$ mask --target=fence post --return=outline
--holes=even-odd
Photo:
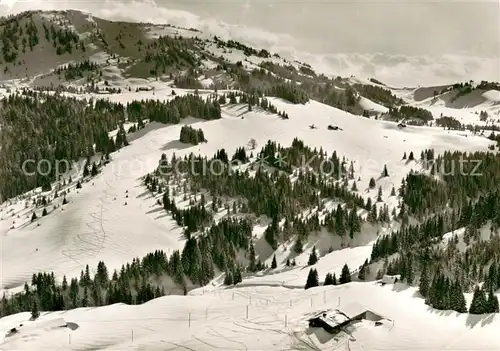
[[[69,344],[71,344],[71,334],[68,334],[69,339],[68,337],[69,341]]]
[[[285,315],[285,327],[287,327],[287,315]]]
[[[326,290],[324,290],[324,295],[323,293],[324,297],[324,303],[326,303]]]
[[[246,309],[246,319],[248,319],[248,307],[249,307],[247,304]]]
[[[134,341],[134,332],[132,328],[131,333],[132,344]]]
[[[234,290],[232,293],[232,300],[234,300]]]
[[[191,314],[189,311],[188,318],[188,325],[190,328],[191,322]]]
[[[312,296],[310,299],[310,305],[312,308],[313,305],[312,300]]]

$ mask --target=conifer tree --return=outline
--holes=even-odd
[[[83,168],[83,177],[85,177],[89,176],[89,169],[88,160],[87,160]]]
[[[460,313],[466,313],[467,311],[466,301],[463,292],[460,282],[457,280],[455,280],[449,292],[450,296],[450,309]]]
[[[388,172],[387,167],[385,164],[384,167],[382,174],[383,177],[387,177],[389,176]]]
[[[370,177],[369,183],[369,187],[370,189],[374,189],[376,185],[375,179],[372,177],[371,179]]]
[[[377,202],[381,202],[383,201],[382,196],[382,190],[381,186],[379,186],[377,198]]]
[[[351,282],[351,277],[349,268],[347,264],[345,264],[342,269],[340,278],[339,279],[339,284],[343,284]]]
[[[308,265],[313,265],[317,263],[318,259],[316,252],[316,247],[314,246],[312,251],[311,252],[309,256],[308,263]]]
[[[333,278],[332,274],[331,273],[327,273],[325,277],[324,284],[325,286],[330,285],[334,285]]]
[[[469,309],[469,313],[472,314],[485,314],[489,312],[489,306],[487,298],[485,293],[483,289],[477,286],[476,285],[474,292],[472,301]]]
[[[277,256],[273,255],[272,264],[271,262],[271,267],[272,269],[276,269],[277,267],[276,257]]]
[[[256,261],[255,250],[253,244],[250,244],[249,255],[250,255],[249,260],[248,270],[251,272],[255,272],[257,269],[256,265]]]
[[[224,285],[231,286],[229,285],[233,285],[233,277],[231,273],[232,272],[226,271],[224,279]]]
[[[40,315],[40,313],[38,307],[38,303],[34,299],[32,306],[31,314],[31,318],[32,320],[36,320]]]
[[[242,276],[241,269],[239,265],[237,265],[234,271],[233,276],[233,284],[235,285],[241,282],[242,282]]]
[[[93,177],[97,175],[99,173],[96,163],[93,163],[92,165],[91,172],[91,176]]]
[[[360,268],[358,274],[358,278],[359,280],[364,281],[366,278],[366,269],[365,262]]]
[[[86,307],[89,306],[89,302],[88,291],[87,285],[85,285],[84,290],[84,292],[82,300],[82,307]]]
[[[298,237],[297,238],[294,245],[294,252],[298,254],[302,253],[303,250],[301,236],[300,234],[296,236]]]
[[[421,295],[425,298],[427,298],[429,293],[430,281],[429,274],[427,266],[427,264],[424,264],[420,278],[419,285],[419,291]]]
[[[308,274],[307,281],[305,285],[305,289],[308,289],[314,287],[319,286],[319,281],[318,272],[315,270],[317,269],[311,268]]]
[[[488,313],[499,313],[499,302],[497,296],[495,295],[493,290],[491,286],[490,286],[488,294],[487,304],[488,306]]]

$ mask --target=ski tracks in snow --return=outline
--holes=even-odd
[[[68,249],[62,250],[62,255],[80,265],[86,263],[79,261],[83,258],[87,259],[91,257],[96,257],[102,250],[105,244],[107,235],[104,226],[104,214],[109,211],[109,207],[105,206],[110,204],[109,198],[112,198],[116,195],[111,192],[112,188],[106,179],[102,178],[106,185],[106,188],[103,192],[104,196],[99,199],[100,204],[96,206],[96,211],[87,214],[88,221],[85,224],[89,230],[77,234],[76,237],[77,240],[71,245],[75,246]]]

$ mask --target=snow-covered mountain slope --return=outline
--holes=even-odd
[[[310,63],[319,71],[344,76],[355,75],[359,76],[376,77],[386,83],[401,86],[407,86],[447,84],[466,79],[498,79],[498,56],[495,50],[497,43],[494,32],[498,20],[493,16],[495,9],[494,3],[436,5],[432,11],[424,4],[402,4],[397,16],[389,15],[396,11],[388,4],[363,4],[372,10],[359,11],[358,3],[318,3],[299,10],[287,3],[227,2],[221,8],[215,9],[206,4],[153,1],[114,1],[106,0],[98,3],[75,1],[26,1],[4,0],[0,5],[0,14],[7,15],[30,9],[62,10],[72,8],[92,13],[96,17],[114,20],[144,22],[159,24],[169,23],[188,28],[195,28],[225,38],[237,40],[287,56],[292,53],[300,60]],[[463,34],[454,31],[452,25],[442,25],[455,15],[458,21],[462,18],[460,8],[471,17]],[[349,17],[348,13],[356,13],[356,20],[363,25],[350,29],[349,33],[341,35]],[[462,53],[464,41],[469,42],[473,51],[462,55],[441,55],[436,52],[457,52],[457,43]],[[378,39],[390,36],[395,28],[402,30],[408,29],[411,33],[392,38],[390,42]],[[423,28],[416,22],[413,13],[425,13],[417,18],[427,18],[429,24]],[[411,48],[412,55],[385,49],[398,47]],[[492,58],[481,55],[476,50],[493,52]],[[409,11],[407,6],[420,8],[420,12]],[[486,15],[472,15],[478,9],[484,11]],[[463,6],[473,7],[474,11],[463,10]],[[377,18],[385,18],[384,23],[378,23]],[[287,21],[274,21],[281,16]],[[296,22],[303,24],[297,29]],[[437,8],[441,8],[442,13],[438,14]],[[434,50],[435,55],[428,55]]]
[[[382,187],[384,200],[393,208],[398,201],[390,196],[391,187],[398,187],[402,179],[411,169],[420,170],[419,161],[402,161],[403,153],[412,151],[418,155],[421,150],[433,148],[438,154],[448,149],[473,150],[485,149],[490,141],[482,137],[427,127],[408,127],[400,130],[395,123],[373,120],[352,115],[312,100],[304,105],[293,105],[278,99],[269,99],[279,109],[288,113],[290,120],[284,120],[262,111],[247,112],[244,105],[223,107],[223,119],[207,122],[189,121],[193,127],[202,128],[208,142],[197,146],[184,145],[178,142],[181,125],[168,126],[153,124],[146,128],[152,129],[141,137],[132,141],[130,146],[112,154],[112,160],[94,180],[84,184],[80,191],[73,188],[67,196],[69,204],[62,206],[55,200],[56,208],[36,223],[30,223],[32,207],[21,200],[11,205],[5,203],[1,206],[2,254],[2,289],[20,288],[34,272],[53,270],[59,280],[62,276],[77,277],[87,264],[92,268],[102,259],[110,269],[119,269],[121,265],[158,248],[173,250],[182,248],[184,239],[181,230],[156,203],[143,185],[140,178],[157,167],[161,154],[182,156],[192,153],[210,156],[223,147],[230,153],[254,138],[260,146],[271,140],[288,146],[296,136],[312,147],[322,148],[329,153],[335,151],[353,161],[360,196],[376,198],[378,189],[367,189],[370,177],[378,179],[386,164],[390,177],[380,179],[377,184]],[[110,95],[110,99],[136,98],[169,99],[159,91]],[[369,255],[369,247],[357,254],[360,265]],[[326,253],[332,242],[321,245],[322,254]],[[342,130],[327,130],[327,125],[338,125]],[[368,245],[368,239],[356,245]],[[309,129],[310,124],[316,125],[319,129]],[[269,254],[262,259],[269,259]]]
[[[500,289],[500,263],[496,187],[498,137],[489,133],[498,129],[500,108],[497,83],[486,82],[437,87],[395,88],[376,78],[341,77],[305,63],[232,40],[220,39],[216,33],[161,24],[114,22],[76,11],[37,12],[0,20],[5,35],[0,47],[5,62],[1,62],[3,108],[0,114],[0,192],[6,191],[11,199],[0,198],[0,295],[0,336],[0,350],[230,349],[261,350],[323,349],[356,350],[415,350],[497,349],[498,314],[485,314],[497,310],[494,296]],[[223,169],[244,171],[233,176],[160,175],[159,160],[175,161],[192,154],[223,162]],[[307,318],[324,309],[355,310],[351,302],[371,311],[362,322],[351,323],[335,336],[307,326]],[[65,176],[17,173],[16,165],[28,157],[76,162]],[[434,174],[423,159],[428,156],[442,163],[438,172],[445,172],[446,162],[480,161],[487,177],[472,178],[472,174]],[[298,156],[319,155],[341,174],[315,175],[308,158],[301,167],[296,164]],[[314,269],[318,271],[315,285],[326,283],[328,274],[335,274],[341,285],[303,290]],[[281,150],[293,160],[283,168],[268,164],[256,171],[265,154],[283,161]],[[473,308],[471,291],[480,286],[490,290],[487,295]],[[384,274],[398,275],[407,284],[380,286],[380,277],[392,279]],[[435,126],[454,118],[461,123],[454,131]],[[38,310],[66,310],[35,317]],[[232,157],[244,166],[229,166]],[[34,318],[20,312],[32,309]],[[342,65],[351,59],[346,56],[338,62]],[[453,151],[477,153],[461,155]]]
[[[266,286],[212,290],[199,289],[186,296],[170,296],[159,298],[139,306],[129,306],[121,304],[94,308],[83,308],[62,312],[43,313],[37,321],[30,321],[28,312],[6,317],[0,320],[0,332],[4,333],[15,327],[18,332],[3,338],[2,350],[138,350],[281,350],[407,350],[412,351],[435,350],[497,350],[500,346],[496,331],[500,325],[498,315],[475,316],[447,311],[437,311],[425,305],[415,289],[400,284],[380,286],[372,282],[313,288],[308,290]],[[347,314],[354,310],[370,311],[381,319],[376,323],[373,318],[351,323],[345,330],[334,336],[319,328],[308,328],[307,320],[317,313],[330,309],[338,309]]]

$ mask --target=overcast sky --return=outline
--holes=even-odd
[[[378,0],[343,0],[296,1],[231,0],[206,1],[198,0],[102,0],[98,1],[76,0],[0,0],[0,11],[2,15],[28,9],[77,9],[87,11],[103,18],[173,24],[207,30],[213,34],[229,36],[255,46],[267,48],[274,52],[304,52],[312,54],[307,58],[315,60],[321,57],[314,54],[328,54],[320,59],[325,66],[335,65],[336,69],[358,65],[367,74],[385,74],[376,67],[382,60],[386,70],[398,64],[400,70],[407,64],[408,56],[415,56],[410,68],[414,70],[415,64],[424,67],[434,64],[439,65],[438,72],[434,66],[426,76],[442,75],[444,79],[472,75],[471,79],[485,78],[500,81],[498,63],[500,56],[500,0],[441,1]],[[463,63],[454,58],[439,61],[445,54],[475,56],[474,61]],[[338,54],[367,54],[382,53],[365,61],[354,56],[346,63],[343,57]],[[419,72],[412,72],[416,79]],[[490,57],[483,61],[481,57]]]
[[[232,24],[239,24],[263,29],[272,32],[289,34],[300,42],[301,48],[310,51],[328,53],[368,53],[379,52],[409,55],[455,53],[465,53],[479,55],[499,55],[500,45],[499,0],[491,1],[418,1],[398,0],[374,1],[370,0],[360,1],[313,0],[305,1],[222,0],[214,1],[190,0],[156,0],[156,5],[165,8],[186,10],[203,18],[213,18]],[[126,1],[81,1],[0,0],[0,3],[9,4],[15,3],[12,11],[27,7],[49,7],[86,9],[91,12],[123,7],[119,4]],[[142,15],[146,18],[155,15],[146,11],[129,15],[140,21]],[[2,15],[7,13],[4,7]]]
[[[499,55],[500,20],[499,1],[491,2],[471,1],[467,2],[433,1],[298,1],[226,1],[214,2],[157,0],[157,4],[167,4],[196,13],[219,18],[227,22],[240,23],[265,29],[275,32],[283,32],[304,40],[300,40],[309,50],[328,52],[356,52],[361,53],[381,52],[399,54],[436,54],[465,52],[478,55]]]

